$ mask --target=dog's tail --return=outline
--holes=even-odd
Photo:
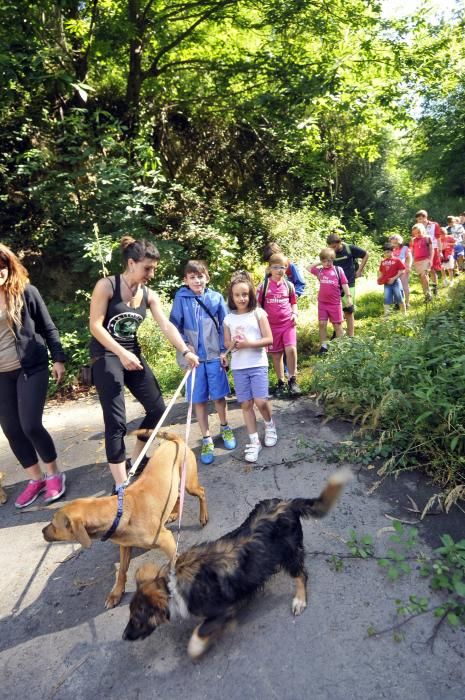
[[[344,486],[353,476],[350,468],[342,468],[330,476],[326,485],[319,497],[313,499],[297,498],[291,500],[291,507],[293,511],[298,513],[300,517],[306,518],[313,517],[317,518],[324,517],[331,509],[338,499]]]
[[[156,437],[175,442],[179,444],[183,442],[182,438],[173,432],[169,431],[160,431]],[[153,429],[139,429],[137,430],[131,431],[131,435],[135,435],[140,440],[145,443],[149,438],[153,431]]]

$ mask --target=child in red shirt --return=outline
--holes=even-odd
[[[412,237],[409,245],[413,255],[413,266],[415,270],[419,275],[426,302],[430,302],[432,298],[429,286],[429,273],[431,269],[434,253],[431,239],[427,234],[425,226],[421,223],[417,223],[412,228]]]
[[[399,258],[395,257],[393,251],[394,247],[392,243],[386,242],[383,247],[384,257],[379,268],[378,284],[384,284],[384,311],[387,316],[390,312],[390,306],[397,303],[405,315],[406,307],[404,294],[400,278],[405,269],[405,265]]]
[[[442,250],[441,261],[441,266],[442,282],[443,286],[446,286],[454,281],[454,268],[455,266],[454,249],[456,242],[455,237],[449,234],[446,229],[441,229],[440,241]],[[447,278],[447,271],[449,274],[449,281]]]

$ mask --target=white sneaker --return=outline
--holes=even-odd
[[[265,431],[264,442],[265,446],[269,447],[273,447],[277,442],[278,438],[276,428],[274,424],[271,426],[265,426]]]
[[[246,444],[245,453],[245,460],[248,462],[257,462],[259,454],[262,450],[262,446],[260,442],[256,443],[252,443]]]

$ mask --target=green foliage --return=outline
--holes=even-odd
[[[90,333],[88,327],[88,312],[90,300],[90,295],[80,289],[76,294],[75,302],[64,304],[50,301],[47,305],[51,316],[60,333],[60,338],[67,357],[66,364],[66,373],[61,386],[51,385],[50,394],[76,384],[80,368],[89,363],[89,353]]]
[[[166,339],[157,325],[149,315],[139,328],[138,337],[141,346],[142,352],[155,374],[163,392],[169,392],[174,390],[180,382],[183,376],[183,372],[178,366],[176,362],[175,350]],[[162,305],[166,314],[169,315],[169,305],[166,297],[162,297]]]
[[[373,637],[388,632],[393,632],[393,639],[397,642],[404,640],[404,635],[400,628],[417,616],[431,613],[437,620],[429,641],[432,645],[442,623],[446,621],[452,628],[465,627],[465,540],[454,541],[448,533],[441,536],[442,545],[434,550],[430,556],[423,554],[414,556],[419,544],[418,539],[418,530],[414,528],[406,528],[399,520],[393,520],[393,526],[396,533],[389,538],[394,547],[389,548],[377,562],[385,570],[390,581],[394,584],[400,576],[414,573],[407,560],[415,558],[421,565],[419,575],[428,581],[432,594],[428,596],[415,593],[410,594],[407,601],[397,598],[395,602],[397,614],[405,619],[391,627],[383,630],[376,630],[372,624],[367,628],[367,637]],[[354,530],[350,530],[350,538],[346,543],[353,555],[366,559],[374,555],[371,535],[359,537]],[[334,554],[329,561],[335,571],[334,562],[340,562],[339,558]],[[415,580],[411,578],[412,585]]]
[[[91,1],[76,2],[22,2],[20,13],[10,2],[0,8],[0,66],[4,88],[0,110],[0,196],[4,241],[23,251],[36,283],[46,280],[56,297],[68,302],[84,276],[93,281],[101,269],[92,250],[95,224],[111,251],[123,233],[155,238],[164,248],[164,290],[172,293],[182,260],[197,254],[216,264],[214,284],[222,285],[233,267],[255,265],[266,232],[281,238],[298,259],[308,258],[303,244],[316,244],[333,221],[346,226],[349,241],[364,236],[378,240],[380,232],[393,225],[403,228],[420,191],[404,156],[412,143],[416,152],[427,153],[434,140],[437,168],[412,167],[415,172],[448,173],[451,192],[462,186],[458,157],[462,147],[460,13],[446,26],[436,28],[424,14],[402,22],[387,22],[378,3],[336,0],[330,5],[268,1],[260,5],[236,0],[201,0],[195,3]],[[414,122],[409,102],[412,84],[429,98],[418,138],[403,146],[407,130]],[[68,279],[46,277],[42,268],[66,267]],[[448,110],[443,110],[446,88],[453,91]],[[110,272],[116,268],[116,256],[107,262]],[[422,177],[421,194],[432,184]],[[287,211],[292,215],[289,228],[283,227]]]
[[[410,595],[407,603],[396,600],[398,614],[404,616],[413,616],[431,611],[438,620],[440,625],[445,619],[453,629],[465,625],[465,539],[455,542],[450,535],[444,533],[441,537],[442,546],[433,550],[432,556],[423,560],[419,575],[427,579],[433,592],[441,596],[440,602],[424,596]]]
[[[378,561],[379,565],[386,569],[388,578],[393,581],[403,575],[411,573],[411,568],[406,559],[406,555],[412,551],[417,545],[417,540],[418,530],[414,528],[405,529],[400,521],[393,521],[393,526],[396,532],[389,539],[395,546],[388,549],[385,554],[385,557]]]
[[[344,564],[343,559],[335,555],[332,555],[328,561],[330,567],[334,572],[339,573],[343,571],[344,569]]]
[[[352,339],[346,338],[332,345],[329,354],[314,366],[311,385],[324,401],[329,413],[351,415],[358,424],[362,442],[360,450],[367,462],[379,457],[383,463],[380,473],[402,469],[423,468],[440,483],[450,488],[463,483],[465,476],[465,401],[462,389],[463,357],[463,334],[465,330],[465,303],[463,297],[463,284],[458,284],[447,299],[437,301],[434,308],[426,311],[418,307],[405,318],[399,316],[367,325],[364,334]],[[360,317],[364,315],[362,298]]]
[[[364,535],[358,536],[355,530],[349,530],[350,538],[345,542],[349,550],[353,556],[365,559],[373,556],[374,552],[373,539],[370,535]]]

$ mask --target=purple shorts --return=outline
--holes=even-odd
[[[268,366],[257,367],[232,370],[236,394],[238,402],[242,402],[254,399],[267,399],[269,387],[268,382]]]
[[[289,322],[289,325],[276,327],[276,326],[271,327],[273,339],[273,344],[268,349],[269,352],[283,352],[286,346],[297,346],[297,341],[296,326]]]
[[[343,317],[342,304],[327,304],[318,302],[318,321],[325,321],[329,320],[332,324],[333,323],[339,324],[343,322]]]

